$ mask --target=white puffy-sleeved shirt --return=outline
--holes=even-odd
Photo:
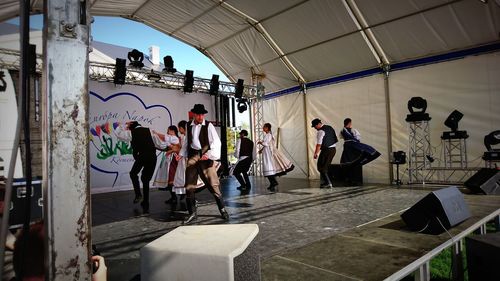
[[[209,159],[216,160],[220,159],[221,151],[221,142],[216,130],[212,123],[208,123],[208,132],[209,144],[210,148],[206,153]],[[200,124],[195,124],[195,122],[191,122],[191,127],[193,139],[192,138],[191,148],[197,150],[202,150],[201,144],[199,140],[199,136],[202,126],[207,124],[206,120],[202,120],[204,121]]]

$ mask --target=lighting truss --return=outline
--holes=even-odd
[[[149,69],[139,69],[127,68],[126,73],[125,84],[145,86],[156,88],[160,88],[182,90],[184,85],[184,74],[159,72],[153,72]],[[109,82],[113,83],[115,65],[113,64],[90,62],[89,69],[89,79],[102,82]],[[209,94],[211,79],[207,79],[196,77],[194,76],[193,93],[202,93]],[[228,82],[220,81],[219,84],[219,94],[224,95],[233,96],[236,84]],[[249,99],[253,99],[257,98],[255,87],[251,86],[245,85],[244,90],[244,96]],[[148,78],[153,73],[157,75],[161,78],[152,80]]]
[[[3,69],[13,70],[20,71],[20,51],[1,48],[0,49],[0,68]],[[42,56],[37,54],[36,57],[37,57],[36,64],[36,72],[41,73],[42,69]]]
[[[125,84],[167,89],[182,90],[184,83],[184,74],[158,72],[145,68],[140,69],[132,68],[127,68],[126,75]],[[96,81],[113,83],[115,66],[116,65],[108,63],[89,62],[89,79]],[[20,51],[0,48],[0,68],[20,71]],[[193,93],[209,93],[211,79],[207,79],[194,77]],[[235,91],[235,83],[219,81],[219,94],[224,95],[233,96]],[[256,86],[245,85],[243,94],[250,102],[260,97],[257,94]],[[42,56],[37,54],[36,72],[42,73]],[[153,73],[160,76],[159,80],[151,80],[147,78]]]

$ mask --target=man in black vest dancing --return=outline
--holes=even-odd
[[[240,133],[240,139],[237,141],[234,155],[238,160],[232,172],[240,184],[241,185],[237,189],[244,193],[250,191],[251,187],[251,184],[249,179],[248,172],[253,161],[256,157],[256,151],[255,146],[253,141],[246,137],[248,136],[248,130],[242,130]]]
[[[193,120],[187,123],[187,147],[188,159],[186,164],[185,181],[185,185],[187,192],[186,200],[189,216],[184,220],[184,224],[188,224],[197,218],[197,212],[195,204],[195,192],[197,185],[198,177],[200,177],[206,186],[214,196],[222,218],[228,220],[229,216],[225,208],[221,192],[219,186],[219,180],[215,166],[214,161],[220,159],[221,149],[221,142],[214,126],[210,123],[204,120],[204,117],[207,112],[203,104],[195,104],[191,111],[194,115]]]
[[[135,194],[134,203],[140,203],[145,213],[149,213],[149,184],[154,172],[156,164],[156,145],[153,139],[150,129],[146,127],[142,127],[137,121],[130,121],[126,123],[126,131],[119,127],[114,131],[118,139],[132,143],[131,144],[133,153],[134,163],[129,174],[132,182]],[[141,171],[142,169],[141,178],[143,186],[143,194],[141,194],[139,178],[138,175]]]
[[[328,175],[328,169],[334,156],[336,152],[336,144],[338,141],[335,131],[331,126],[327,125],[323,125],[320,119],[317,118],[312,121],[312,127],[317,130],[317,138],[315,150],[314,155],[314,159],[318,159],[317,162],[317,168],[320,174],[320,188],[332,188],[333,186],[330,179]]]

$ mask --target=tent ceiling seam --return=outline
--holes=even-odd
[[[136,13],[137,13],[145,6],[150,2],[153,0],[147,0],[145,1],[140,5],[138,7],[130,16],[133,17],[135,17]]]
[[[310,1],[311,0],[307,0],[300,2],[285,9],[279,11],[259,21],[255,20],[256,19],[250,18],[250,19],[254,21],[254,24],[261,23],[262,23],[279,15],[292,9],[305,3]],[[249,23],[249,26],[220,40],[206,47],[208,49],[218,45],[221,43],[226,41],[249,29],[253,27],[253,25]],[[213,0],[219,2],[223,2],[225,1],[221,1]]]
[[[367,44],[375,58],[379,64],[390,64],[385,53],[381,47],[378,41],[369,27],[363,15],[356,4],[355,0],[343,0],[344,7],[345,7],[349,15],[357,27],[360,31],[366,44]]]
[[[234,78],[231,74],[230,76],[229,73],[215,57],[210,54],[209,51],[205,50],[200,50],[200,52],[201,52],[207,56],[221,71],[231,82],[235,83],[236,81],[235,76]]]
[[[32,1],[32,3],[30,9],[31,10],[33,10],[36,5],[38,1],[39,0],[36,0]]]
[[[259,22],[243,12],[227,3],[221,1],[221,6],[231,12],[245,19],[249,25],[253,26],[261,35],[266,42],[269,46],[279,57],[282,62],[291,74],[294,76],[298,83],[305,83],[305,80],[301,74],[293,65],[285,55],[281,49],[266,30]]]
[[[422,10],[398,17],[391,19],[372,25],[367,28],[362,28],[359,30],[355,30],[332,38],[324,40],[319,42],[284,54],[285,56],[289,56],[296,53],[330,42],[341,38],[349,36],[358,32],[363,31],[369,28],[372,29],[379,26],[406,18],[417,14],[426,12],[446,6],[460,2],[465,0],[453,0],[453,1],[427,8]],[[210,49],[222,42],[230,38],[239,34],[248,29],[248,28],[242,30],[205,48]],[[279,59],[282,57],[277,57],[264,62],[255,66],[261,66]]]
[[[98,1],[99,0],[95,0],[91,3],[90,8],[91,9]]]
[[[188,25],[192,23],[208,13],[222,4],[222,0],[221,2],[214,5],[208,9],[204,11],[187,22],[183,24],[182,25],[171,32],[170,31],[169,35],[172,35],[179,31]]]

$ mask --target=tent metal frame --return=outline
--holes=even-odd
[[[429,122],[427,121],[417,121],[415,122],[408,122],[409,126],[409,135],[408,158],[409,156],[408,164],[409,184],[418,183],[424,183],[426,178],[425,171],[430,167],[430,163],[425,156],[431,155],[430,135]]]

